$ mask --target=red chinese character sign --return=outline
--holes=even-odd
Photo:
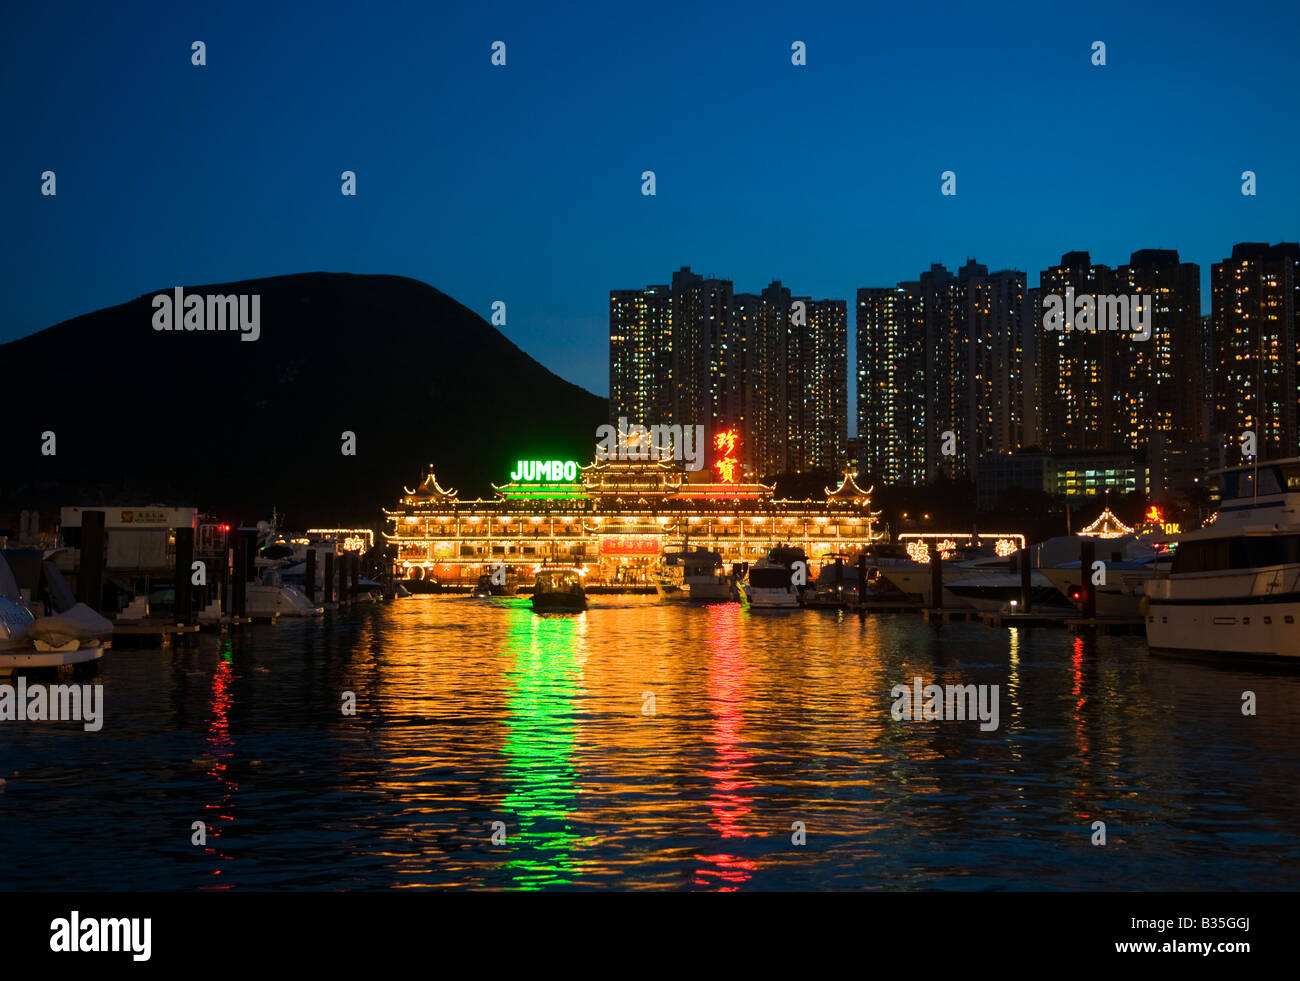
[[[735,455],[739,437],[737,432],[732,428],[716,434],[713,441],[715,449],[719,454],[715,462],[715,467],[720,483],[736,483],[739,461]]]

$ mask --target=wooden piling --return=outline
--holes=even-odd
[[[310,602],[314,604],[316,601],[316,548],[309,548],[306,553],[305,574],[305,589]]]
[[[932,541],[929,543],[930,553],[932,599],[931,609],[938,610],[943,610],[943,593],[942,560],[941,554],[938,548],[937,542]]]
[[[1022,548],[1019,553],[1019,564],[1021,597],[1020,612],[1027,614],[1032,613],[1032,593],[1030,552],[1028,548]]]
[[[1080,560],[1081,588],[1084,602],[1083,603],[1082,615],[1085,620],[1096,620],[1096,588],[1092,583],[1092,567],[1095,560],[1095,540],[1091,537],[1085,537],[1081,539],[1080,550]]]
[[[189,526],[175,528],[175,620],[178,625],[187,625],[193,622],[193,608],[192,569],[194,549],[194,529]]]
[[[97,612],[102,612],[102,591],[105,556],[105,512],[97,510],[82,511],[80,562],[78,578],[77,599]]]
[[[327,606],[334,604],[334,578],[335,556],[335,552],[326,552],[324,566],[324,593],[323,604]]]

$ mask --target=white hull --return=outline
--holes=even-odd
[[[0,651],[0,675],[6,675],[22,669],[46,669],[79,664],[102,658],[105,645],[100,643],[84,646],[72,651],[38,651],[33,648],[21,651]]]
[[[1109,570],[1107,576],[1107,585],[1096,587],[1096,616],[1101,617],[1135,617],[1140,615],[1142,599],[1146,596],[1146,583],[1156,577],[1154,572]],[[1041,572],[1064,597],[1069,598],[1073,591],[1081,589],[1082,575],[1079,569],[1048,569]],[[1081,607],[1076,601],[1075,606]]]
[[[701,582],[692,582],[688,580],[687,587],[690,599],[698,601],[730,601],[732,597],[732,588],[730,583],[713,581]]]
[[[246,588],[245,601],[245,616],[255,618],[267,618],[277,615],[281,617],[308,617],[323,614],[323,607],[318,607],[310,603],[305,593],[289,586],[275,586],[256,583],[249,583]]]
[[[1300,600],[1287,602],[1195,605],[1150,603],[1146,618],[1147,644],[1154,649],[1293,658],[1300,658]]]
[[[1188,574],[1154,580],[1148,584],[1147,635],[1149,647],[1160,649],[1293,658],[1300,658],[1300,573],[1300,566],[1284,565],[1264,568]]]
[[[744,583],[741,588],[744,589],[748,604],[754,608],[796,608],[801,605],[799,599],[798,594],[791,589],[783,589],[756,587]]]
[[[903,568],[881,568],[881,575],[902,592],[909,595],[919,595],[924,606],[932,606],[931,575],[930,569],[928,565]],[[943,569],[944,586],[962,579],[987,577],[991,571],[987,568],[963,568],[950,566]],[[943,591],[944,606],[948,608],[963,609],[973,608],[972,604],[962,598],[957,597],[946,588]]]

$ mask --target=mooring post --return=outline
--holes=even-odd
[[[82,511],[82,531],[80,553],[80,565],[78,579],[77,599],[98,612],[102,612],[102,590],[105,553],[105,512],[97,510],[93,511]]]
[[[245,614],[246,586],[245,570],[247,563],[247,540],[242,534],[236,537],[234,556],[234,561],[231,576],[231,617],[242,619]]]
[[[1080,553],[1081,590],[1084,601],[1083,614],[1085,619],[1092,620],[1096,618],[1096,590],[1092,583],[1092,569],[1095,558],[1095,540],[1090,537],[1084,537],[1081,542]]]
[[[192,569],[194,546],[194,528],[189,526],[175,528],[175,617],[177,625],[189,625],[192,621],[193,608]]]
[[[931,541],[929,544],[930,554],[932,600],[931,609],[938,610],[943,610],[943,592],[942,559],[937,542]]]
[[[1032,612],[1031,562],[1029,548],[1021,548],[1019,555],[1020,588],[1021,594],[1021,611],[1027,614]]]
[[[316,599],[316,595],[315,591],[316,585],[316,548],[308,548],[306,555],[305,582],[305,588],[310,602],[315,605]]]
[[[323,605],[328,606],[334,604],[334,577],[335,553],[331,551],[325,553],[324,570],[324,592]]]

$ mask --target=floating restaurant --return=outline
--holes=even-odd
[[[407,489],[396,511],[385,509],[385,538],[393,554],[393,572],[399,579],[432,577],[444,582],[474,581],[498,562],[530,574],[544,562],[575,563],[596,580],[643,583],[663,564],[664,553],[700,547],[720,553],[724,565],[754,562],[776,544],[802,547],[814,566],[830,555],[853,552],[884,537],[872,528],[880,513],[870,510],[870,489],[860,489],[850,471],[820,499],[776,499],[774,486],[741,482],[725,456],[713,475],[709,470],[692,471],[674,460],[599,459],[584,467],[573,461],[519,461],[507,483],[493,486],[493,498],[466,500],[439,484],[431,466],[417,489]]]

